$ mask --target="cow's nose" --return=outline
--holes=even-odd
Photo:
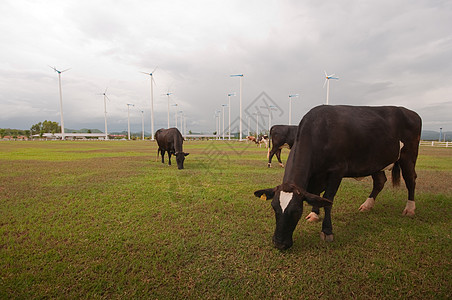
[[[289,248],[293,245],[293,242],[291,241],[280,241],[274,237],[273,238],[273,243],[276,248],[280,250],[285,250]]]

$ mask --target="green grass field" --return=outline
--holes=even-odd
[[[421,147],[417,170],[416,217],[401,217],[407,195],[405,187],[393,189],[388,182],[371,213],[359,213],[358,208],[370,193],[372,182],[368,179],[361,181],[344,179],[336,198],[332,213],[335,238],[333,243],[322,242],[319,237],[321,223],[308,224],[302,218],[294,234],[294,246],[283,253],[273,248],[271,241],[274,228],[274,214],[269,202],[253,197],[253,191],[262,188],[273,187],[281,183],[284,170],[275,164],[270,170],[266,166],[266,149],[239,142],[185,142],[184,149],[191,154],[185,159],[185,170],[178,170],[174,159],[171,167],[156,160],[156,144],[149,141],[12,142],[2,141],[0,145],[0,298],[84,298],[95,299],[110,298],[180,299],[184,298],[259,299],[269,298],[300,299],[324,298],[393,299],[451,299],[452,292],[452,149]],[[288,150],[283,150],[283,161],[287,160]],[[304,216],[311,210],[306,205]]]

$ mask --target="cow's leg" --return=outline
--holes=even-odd
[[[403,211],[403,215],[411,216],[415,216],[415,188],[417,175],[415,171],[415,161],[418,153],[412,155],[404,154],[402,148],[402,154],[399,162],[402,171],[402,175],[404,179],[408,193],[408,198],[405,209]],[[411,159],[412,156],[415,159]]]
[[[164,163],[164,160],[165,150],[162,149],[160,152],[161,152],[162,158],[162,163]]]
[[[277,148],[275,147],[274,146],[271,150],[270,152],[269,150],[268,159],[268,167],[271,167],[271,164],[272,158],[275,154]]]
[[[333,235],[332,226],[331,213],[332,205],[324,207],[325,215],[324,219],[322,223],[322,230],[320,235],[321,239],[325,241],[332,242],[334,239]],[[333,202],[336,193],[343,177],[336,174],[331,174],[328,180],[328,183],[323,197]]]
[[[281,148],[279,148],[276,152],[276,156],[280,165],[280,166],[284,168],[284,166],[282,162],[280,157],[282,149],[281,151]]]
[[[364,203],[360,206],[359,211],[363,212],[371,210],[374,206],[377,195],[381,192],[387,179],[384,171],[379,171],[379,172],[372,174],[373,184],[373,188],[371,193]]]
[[[170,151],[166,151],[168,152],[168,165],[171,165],[171,152]]]

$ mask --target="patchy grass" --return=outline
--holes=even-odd
[[[253,190],[280,185],[284,169],[266,167],[266,149],[249,144],[233,142],[185,142],[185,150],[191,154],[186,158],[184,170],[177,170],[175,163],[170,167],[156,160],[156,144],[152,142],[131,141],[89,142],[0,142],[0,199],[2,207],[0,217],[0,298],[151,298],[166,299],[195,298],[361,298],[370,299],[393,298],[451,298],[452,258],[452,149],[421,148],[418,164],[417,215],[413,218],[401,217],[407,195],[405,188],[394,189],[388,184],[378,198],[375,208],[370,213],[357,213],[358,208],[370,192],[372,181],[343,180],[333,209],[334,243],[324,243],[319,239],[320,224],[308,224],[301,220],[295,232],[294,247],[282,253],[272,247],[271,238],[274,227],[274,215],[269,203],[254,197]],[[283,161],[287,160],[288,150],[283,150]],[[306,205],[305,215],[310,211]]]

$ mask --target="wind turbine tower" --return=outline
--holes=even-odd
[[[325,75],[325,79],[326,78],[323,86],[324,88],[326,84],[327,86],[327,90],[326,105],[329,105],[329,89],[330,79],[339,80],[339,78],[338,77],[334,77],[335,75],[336,74],[327,75],[326,71],[324,71]]]
[[[106,94],[108,87],[107,87],[102,95],[104,96],[104,112],[105,128],[105,139],[108,140],[108,136],[107,123],[107,115],[106,106],[106,102],[107,98],[109,100],[108,96]]]
[[[71,68],[61,71],[59,70],[54,67],[48,66],[51,68],[56,72],[58,73],[59,85],[60,106],[60,112],[61,124],[61,128],[62,140],[65,140],[64,123],[63,111],[62,96],[62,92],[61,77],[61,73],[68,71]]]
[[[141,72],[148,75],[150,75],[151,79],[150,85],[150,89],[151,107],[151,135],[152,135],[151,139],[153,140],[155,139],[154,122],[154,100],[153,89],[153,85],[155,82],[153,75],[157,68],[157,66],[151,73]]]

